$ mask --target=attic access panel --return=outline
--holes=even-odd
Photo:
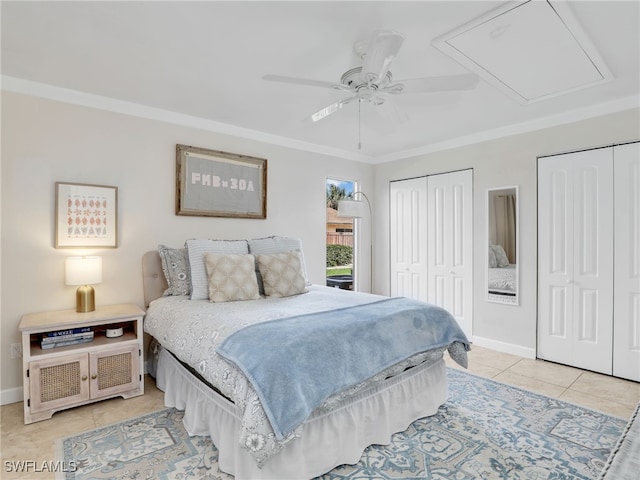
[[[610,81],[613,77],[587,35],[574,17],[567,3],[534,0],[511,2],[433,40],[434,46],[505,93],[525,104],[538,101]]]

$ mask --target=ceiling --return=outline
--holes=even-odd
[[[368,39],[374,30],[391,29],[404,35],[404,41],[391,66],[393,80],[469,73],[475,62],[461,63],[433,43],[450,32],[465,31],[467,24],[496,9],[506,10],[523,2],[479,1],[368,1],[148,2],[2,2],[2,88],[200,127],[304,150],[326,153],[355,160],[377,163],[471,142],[640,106],[640,1],[587,1],[561,2],[579,31],[576,38],[593,49],[612,79],[588,87],[527,102],[519,101],[484,74],[474,89],[454,92],[389,95],[382,110],[362,102],[358,121],[358,102],[353,102],[319,122],[311,122],[310,115],[350,94],[333,89],[266,81],[261,76],[271,74],[339,83],[343,72],[362,63],[352,48],[356,42]],[[484,62],[503,59],[502,66],[534,87],[543,81],[535,55],[506,55],[503,51],[487,52],[483,43],[461,37],[458,45],[467,45]],[[561,50],[546,41],[545,27],[522,28],[518,32],[529,30],[540,38],[529,40],[532,45],[546,45],[547,51]],[[567,63],[550,62],[559,78],[565,76]]]

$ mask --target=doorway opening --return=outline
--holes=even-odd
[[[353,218],[342,218],[338,216],[338,202],[343,199],[351,199],[357,185],[354,181],[327,178],[326,183],[326,282],[327,286],[349,290],[354,290],[356,268],[354,250],[355,224]]]

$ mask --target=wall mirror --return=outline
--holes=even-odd
[[[487,263],[487,301],[512,305],[518,305],[519,287],[519,241],[518,186],[487,189],[487,236],[488,240]]]

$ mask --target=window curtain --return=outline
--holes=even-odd
[[[494,198],[494,211],[495,225],[493,226],[495,234],[495,244],[501,245],[504,249],[511,265],[516,263],[516,199],[515,195],[496,195]]]

